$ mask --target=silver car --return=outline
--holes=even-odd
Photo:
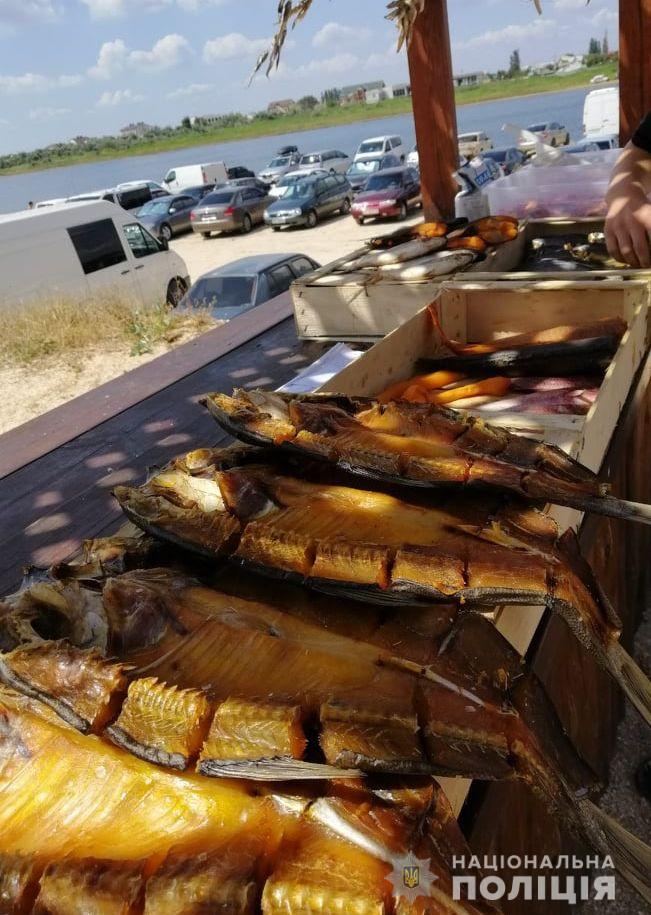
[[[278,156],[273,159],[266,168],[259,172],[258,176],[260,180],[270,185],[276,184],[283,176],[294,169],[300,160],[300,156],[296,154],[290,155]]]
[[[198,202],[198,196],[187,194],[160,197],[147,203],[138,210],[136,215],[141,223],[153,234],[168,241],[176,234],[191,229],[191,212]]]
[[[254,224],[262,223],[266,208],[273,198],[257,187],[234,187],[224,186],[207,195],[192,211],[190,219],[193,230],[207,239],[212,232],[231,232],[240,231],[244,233],[250,232]]]

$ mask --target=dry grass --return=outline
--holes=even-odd
[[[79,302],[67,300],[42,302],[13,309],[0,311],[0,361],[5,365],[30,363],[44,357],[63,357],[74,354],[80,356],[85,352],[103,347],[124,347],[125,354],[138,355],[149,352],[157,342],[173,343],[187,336],[193,336],[211,327],[216,323],[207,312],[197,311],[191,314],[177,312],[164,304],[135,310],[133,304],[117,298],[105,298]]]

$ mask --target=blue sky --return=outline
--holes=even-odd
[[[393,83],[408,78],[405,55],[395,53],[395,30],[384,18],[384,0],[315,0],[312,12],[290,37],[279,72],[270,79],[260,77],[247,86],[252,65],[272,32],[276,0],[0,0],[0,152],[26,149],[82,134],[113,133],[132,120],[161,124],[178,123],[185,114],[221,113],[234,110],[253,111],[265,107],[270,100],[318,93],[327,87],[381,78]],[[456,72],[506,67],[511,50],[519,48],[523,64],[538,63],[565,51],[585,52],[591,35],[601,37],[607,28],[613,48],[617,42],[617,0],[557,0],[543,0],[544,17],[537,16],[530,0],[448,0]]]

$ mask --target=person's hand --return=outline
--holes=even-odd
[[[619,195],[611,194],[605,226],[606,241],[609,253],[617,260],[633,267],[644,268],[651,267],[651,203],[644,192],[638,189]]]

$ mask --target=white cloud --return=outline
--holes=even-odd
[[[205,7],[212,6],[221,6],[231,0],[140,0],[135,6],[126,0],[80,0],[88,9],[92,18],[100,19],[105,18],[117,18],[125,16],[137,9],[138,14],[158,11],[176,4],[179,8],[187,12],[196,12]],[[46,0],[33,0],[33,2],[46,2]]]
[[[619,22],[619,16],[617,12],[606,8],[602,8],[595,13],[590,20],[592,25],[600,27],[616,26]]]
[[[166,94],[166,99],[173,99],[190,97],[214,91],[214,87],[212,84],[194,83],[183,87],[180,87]]]
[[[359,57],[351,53],[344,52],[328,58],[312,60],[307,64],[302,65],[292,69],[289,74],[292,76],[305,76],[317,74],[331,75],[335,75],[340,72],[347,72],[360,66],[361,61]]]
[[[7,25],[32,21],[50,21],[56,18],[58,11],[52,0],[0,0],[0,23]]]
[[[71,109],[63,107],[59,108],[53,107],[41,107],[31,109],[28,116],[32,120],[37,120],[41,121],[50,120],[55,120],[70,113]]]
[[[521,25],[513,24],[498,30],[490,30],[465,41],[454,43],[454,50],[465,50],[487,46],[515,43],[526,40],[533,40],[550,35],[559,31],[558,23],[552,19],[537,18],[529,23]]]
[[[150,50],[130,50],[123,39],[117,39],[106,42],[101,46],[96,65],[89,69],[89,75],[98,79],[107,79],[127,69],[137,69],[153,71],[160,71],[172,68],[180,63],[186,57],[190,50],[189,42],[183,36],[176,34],[170,34],[158,40]]]
[[[562,11],[570,11],[585,8],[588,4],[587,0],[553,0],[553,5],[554,9]]]
[[[21,75],[0,75],[0,93],[10,95],[33,92],[42,92],[59,88],[69,88],[79,85],[82,81],[82,77],[78,75],[72,75],[48,76],[29,72]]]
[[[97,107],[116,107],[123,104],[140,102],[144,101],[145,96],[137,93],[133,93],[129,88],[124,90],[105,91],[96,102]]]
[[[225,60],[243,57],[253,57],[259,54],[267,48],[270,42],[269,38],[249,38],[241,33],[234,32],[207,41],[204,45],[203,58],[206,63],[213,63],[218,60]]]
[[[315,34],[312,39],[312,45],[315,47],[325,47],[329,46],[340,45],[347,42],[364,40],[370,37],[371,33],[369,29],[363,28],[356,28],[335,22],[328,22],[319,30]]]

